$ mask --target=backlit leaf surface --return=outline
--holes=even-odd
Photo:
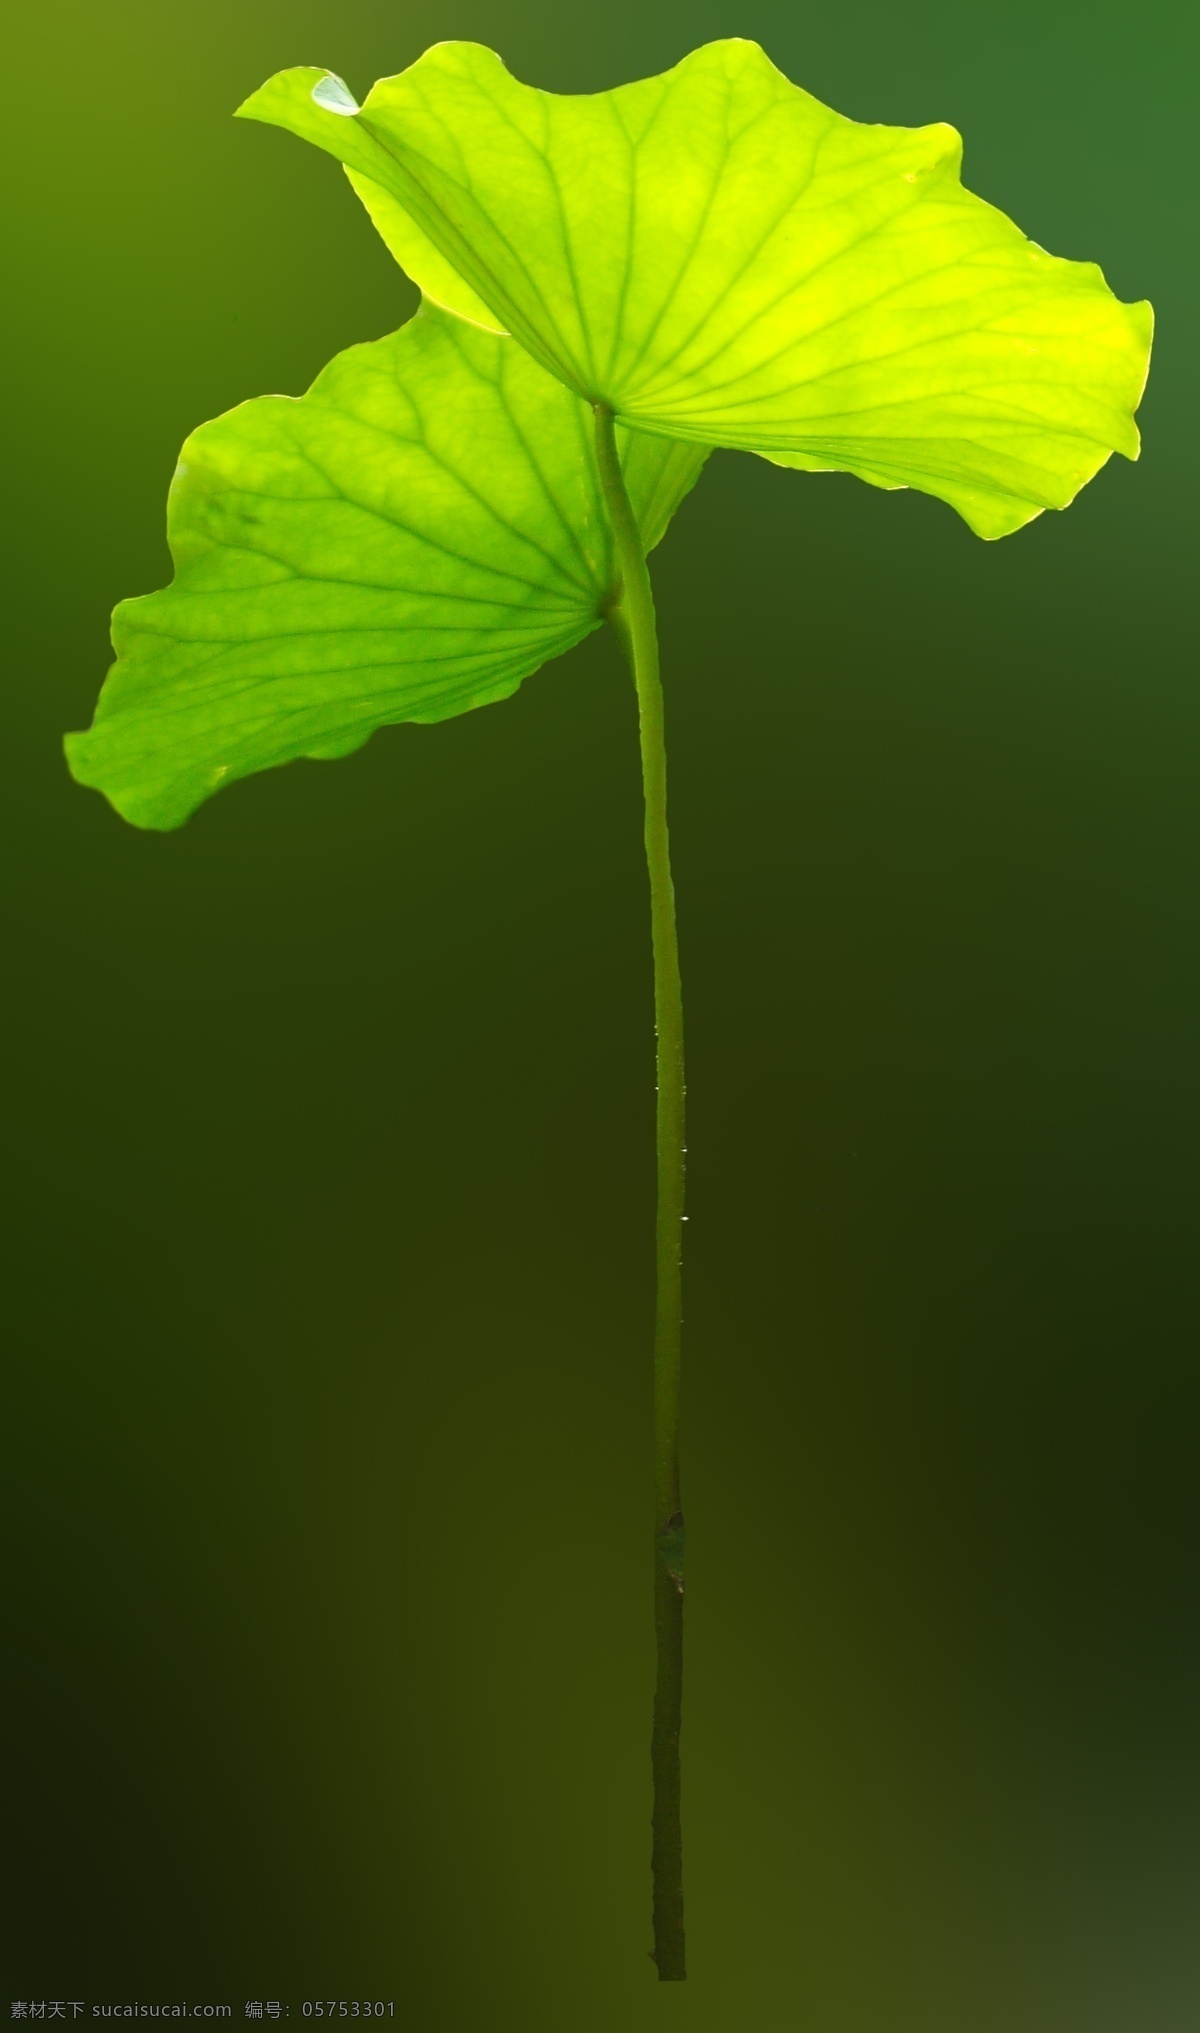
[[[360,110],[340,80],[314,69],[280,73],[239,110],[302,134],[344,161],[394,253],[417,282],[450,310],[506,329],[567,385],[643,430],[753,451],[784,465],[849,470],[880,486],[912,486],[948,500],[981,536],[1002,536],[1047,508],[1065,506],[1114,451],[1138,455],[1133,415],[1146,377],[1151,307],[1118,302],[1095,265],[1059,260],[1029,241],[1006,216],[961,187],[959,136],[944,124],[915,129],[852,122],[789,83],[753,42],[723,41],[702,47],[665,75],[586,97],[549,94],[517,83],[493,53],[473,43],[440,43],[403,74],[377,82]]]
[[[211,793],[245,774],[296,758],[346,755],[384,723],[440,720],[513,693],[523,678],[597,628],[614,583],[611,540],[595,477],[590,412],[519,347],[428,306],[394,336],[341,353],[302,398],[268,397],[249,402],[195,431],[184,446],[169,498],[168,533],[177,572],[168,589],[120,604],[112,622],[117,660],[103,688],[92,730],[66,738],[70,769],[137,825],[172,829]],[[702,466],[704,448],[621,432],[626,479],[647,549],[654,545]]]

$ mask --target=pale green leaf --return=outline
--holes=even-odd
[[[168,589],[120,604],[113,618],[114,664],[89,731],[66,737],[70,769],[137,825],[171,829],[211,793],[244,775],[300,756],[333,757],[358,748],[378,726],[401,721],[434,722],[511,694],[523,678],[597,628],[615,592],[611,539],[595,476],[590,413],[516,345],[426,305],[398,334],[338,355],[303,398],[258,398],[199,428],[185,444],[169,498],[168,533],[177,572]],[[621,433],[626,480],[647,548],[656,543],[707,456],[702,448]]]
[[[953,128],[868,126],[842,117],[787,81],[753,42],[710,43],[665,75],[590,96],[558,96],[518,84],[491,51],[469,43],[440,43],[405,72],[376,84],[361,109],[328,73],[282,72],[239,110],[305,135],[387,193],[412,226],[384,234],[414,279],[450,308],[476,316],[480,304],[567,385],[641,429],[750,451],[811,470],[847,469],[880,486],[910,485],[948,500],[982,536],[1004,535],[1048,507],[1063,508],[1115,450],[1136,458],[1135,410],[1146,377],[1151,307],[1119,303],[1096,266],[1053,258],[959,182],[961,145]]]
[[[394,168],[389,152],[354,117],[360,111],[343,81],[334,74],[312,67],[301,67],[276,75],[237,110],[237,115],[284,127],[325,149],[344,164],[351,183],[395,259],[431,302],[497,332],[508,330],[463,279],[457,267],[421,229],[413,212],[395,197],[391,179]]]
[[[411,277],[419,273],[425,298],[486,329],[501,334],[506,330],[422,233],[409,214],[393,195],[375,180],[348,169],[349,181],[395,260]]]

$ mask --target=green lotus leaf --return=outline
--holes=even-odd
[[[382,184],[348,169],[348,179],[364,205],[376,229],[401,268],[410,275],[421,274],[421,287],[425,298],[484,328],[503,335],[506,330],[414,223],[412,217]]]
[[[346,755],[385,723],[437,721],[512,694],[523,678],[597,628],[616,593],[610,526],[600,501],[587,408],[513,344],[426,305],[399,333],[336,356],[303,398],[261,397],[199,428],[185,443],[168,502],[168,532],[176,573],[168,589],[120,604],[112,620],[116,661],[103,688],[91,730],[67,736],[68,762],[77,781],[100,788],[123,816],[141,826],[172,829],[212,792],[249,773],[296,758]],[[705,449],[622,432],[623,472],[646,548],[656,543],[705,460]]]
[[[1095,265],[1055,259],[960,183],[961,140],[944,124],[915,129],[854,123],[789,83],[752,41],[707,44],[664,75],[590,96],[559,96],[519,84],[491,51],[471,43],[440,43],[403,74],[377,82],[361,108],[330,72],[281,72],[238,110],[305,136],[344,162],[402,266],[446,308],[503,327],[575,392],[646,431],[741,449],[808,470],[844,469],[882,487],[910,486],[946,499],[981,536],[997,537],[1070,500],[1114,452],[1138,456],[1134,413],[1147,374],[1151,306],[1118,302]]]

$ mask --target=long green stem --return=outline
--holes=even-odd
[[[654,1794],[652,1849],[654,1958],[661,1981],[685,1978],[680,1786],[683,1608],[683,1531],[679,1471],[679,1416],[681,1332],[681,1256],[685,1155],[682,997],[667,824],[664,714],[653,598],[645,556],[619,462],[613,414],[599,403],[595,408],[595,436],[599,474],[613,532],[621,595],[613,624],[629,660],[637,692],[645,813],[645,847],[650,883],[657,1046],[657,1149],[656,1308],[654,1353],[655,1597],[657,1672],[652,1747]]]

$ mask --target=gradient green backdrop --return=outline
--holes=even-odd
[[[6,198],[18,200],[6,317],[5,1069],[9,1073],[5,1690],[10,1711],[5,1998],[215,1999],[395,1998],[398,2026],[444,2033],[1190,2033],[1200,2019],[1200,1556],[1197,1224],[1200,701],[1195,672],[1194,49],[1163,4],[695,4],[625,0],[586,11],[538,0],[231,0],[42,4],[5,38]],[[691,1983],[662,1990],[647,1959],[651,1632],[649,1370],[653,1086],[648,935],[633,696],[611,641],[598,636],[501,706],[238,785],[172,837],[138,835],[66,777],[59,737],[91,717],[113,601],[165,581],[164,490],[187,429],[249,395],[301,391],[333,351],[396,327],[414,302],[333,163],[230,112],[273,69],[327,62],[360,91],[443,36],[487,40],[530,83],[578,92],[652,72],[725,33],[755,35],[791,77],[854,118],[961,127],[968,183],[1056,253],[1099,260],[1118,295],[1154,299],[1161,323],[1139,468],[1115,459],[1070,512],[987,547],[937,502],[717,454],[657,559],[690,1056],[685,1481],[689,1534],[685,1804]]]

